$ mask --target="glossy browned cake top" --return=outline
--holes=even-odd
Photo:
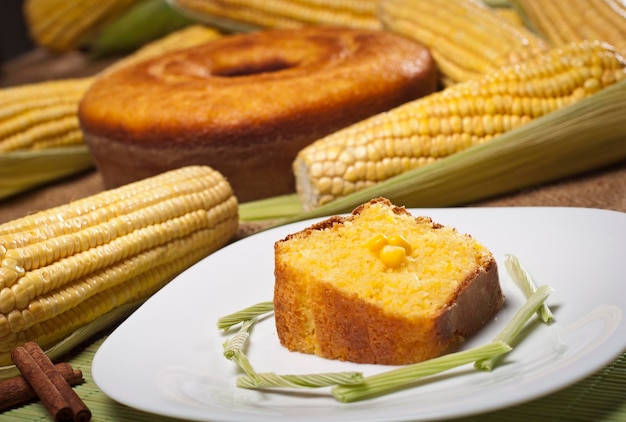
[[[393,95],[406,97],[405,101],[433,90],[436,78],[429,52],[421,45],[387,32],[322,27],[311,27],[297,30],[271,30],[241,35],[234,35],[190,49],[169,53],[105,75],[90,88],[81,103],[79,115],[84,129],[93,134],[131,142],[165,143],[169,145],[173,142],[236,142],[244,137],[275,132],[295,118],[293,130],[307,130],[307,126],[315,126],[318,115],[325,114],[348,99],[354,107],[370,107],[380,93],[382,98],[389,95],[390,86],[401,92]],[[348,111],[337,109],[336,120],[343,120]]]

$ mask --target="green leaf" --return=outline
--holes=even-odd
[[[265,302],[261,302],[228,315],[219,318],[217,322],[218,329],[222,329],[226,330],[235,325],[258,317],[274,310],[274,306],[272,301],[267,301]]]
[[[550,286],[542,285],[531,295],[524,304],[502,330],[496,336],[492,341],[501,341],[509,344],[513,344],[517,336],[522,330],[528,321],[542,305],[553,290]],[[477,360],[474,365],[478,369],[488,371],[492,370],[499,356]]]
[[[515,283],[522,291],[527,299],[536,291],[536,285],[533,280],[532,277],[525,267],[521,264],[518,258],[508,253],[505,260],[505,267]],[[550,325],[554,320],[553,314],[545,302],[537,309],[537,313],[543,323]]]
[[[409,386],[424,377],[436,374],[466,364],[482,359],[486,359],[498,356],[511,350],[510,346],[499,340],[488,344],[463,351],[452,353],[414,364],[400,367],[399,368],[364,378],[362,383],[354,385],[340,385],[332,388],[331,393],[339,402],[351,402],[371,398],[392,392]]]
[[[93,58],[128,53],[149,42],[162,37],[195,22],[171,8],[165,0],[143,0],[122,16],[108,25],[86,44]]]
[[[269,388],[318,388],[337,385],[339,384],[346,385],[351,385],[363,383],[363,375],[359,372],[338,372],[336,373],[326,373],[295,375],[279,375],[275,373],[256,373],[254,377],[247,376],[242,376],[237,379],[237,387],[244,388],[266,389]]]

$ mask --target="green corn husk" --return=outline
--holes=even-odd
[[[349,212],[357,206],[375,197],[384,196],[396,204],[412,208],[422,208],[459,206],[539,184],[550,182],[626,160],[626,125],[623,120],[626,107],[626,79],[585,99],[534,120],[523,126],[499,136],[487,142],[456,153],[435,162],[399,175],[331,202],[313,210],[304,212],[295,194],[240,204],[240,220],[245,221],[270,220],[271,226],[334,214]]]
[[[122,54],[131,52],[151,41],[158,39],[172,32],[185,27],[195,22],[170,7],[166,0],[143,0],[132,7],[124,14],[112,22],[101,31],[87,43],[91,56],[95,58],[117,54]]]
[[[94,166],[90,153],[85,145],[26,151],[17,151],[0,154],[0,200],[1,200],[36,187],[89,169]]]

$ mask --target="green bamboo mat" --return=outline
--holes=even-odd
[[[569,422],[586,421],[619,421],[626,422],[626,352],[611,364],[579,383],[547,396],[515,407],[471,417],[450,420],[450,422],[472,422],[513,421],[530,422],[565,421]],[[173,419],[153,415],[119,404],[100,392],[91,377],[91,362],[96,351],[107,336],[96,340],[67,359],[74,367],[83,371],[85,383],[74,387],[76,391],[92,411],[94,422],[108,421],[123,422],[173,422]],[[48,421],[52,419],[39,401],[34,402],[0,413],[0,421]]]

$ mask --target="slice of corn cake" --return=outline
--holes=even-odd
[[[348,217],[334,216],[276,242],[274,302],[276,327],[281,344],[290,350],[313,354],[327,358],[363,363],[398,365],[418,362],[441,355],[483,326],[503,306],[504,298],[499,282],[496,262],[491,252],[471,236],[434,222],[428,217],[414,217],[403,207],[396,206],[384,198],[378,198],[358,207]]]

